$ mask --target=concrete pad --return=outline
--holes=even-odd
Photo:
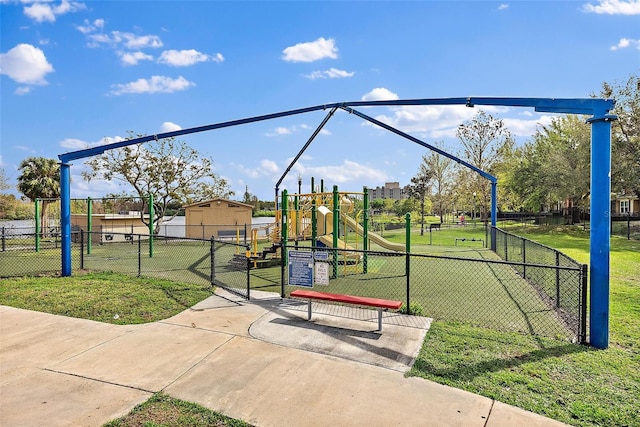
[[[132,327],[118,326],[38,312],[18,309],[4,306],[0,306],[0,334],[2,341],[0,348],[0,384],[4,384],[15,379],[32,373],[34,369],[66,360],[104,342],[132,331]]]
[[[257,305],[237,300],[237,297],[233,299],[224,296],[214,295],[177,315],[163,321],[164,323],[187,326],[213,331],[242,336],[249,336],[249,328],[252,323],[265,314],[265,309]]]
[[[199,404],[260,426],[298,426],[357,425],[370,426],[415,425],[484,426],[493,400],[417,378],[405,378],[399,372],[318,354],[283,347],[245,338],[237,337],[220,348],[165,390],[172,396]]]
[[[61,363],[49,365],[50,370],[62,372],[154,392],[161,390],[190,369],[209,354],[229,340],[231,336],[224,334],[188,327],[157,323],[138,325],[133,332],[116,338]]]
[[[489,418],[486,427],[507,427],[516,426],[539,427],[560,427],[569,425],[559,421],[553,420],[531,412],[497,401],[495,401]]]
[[[377,331],[377,312],[373,310],[362,310],[370,316],[369,321],[314,313],[311,320],[307,320],[306,303],[302,304],[288,301],[273,308],[268,314],[258,319],[249,329],[252,337],[268,342],[292,348],[324,354],[404,372],[410,368],[418,354],[428,328],[412,328],[388,324],[383,324],[383,331]]]
[[[53,372],[41,370],[4,385],[0,394],[0,425],[4,427],[79,426],[101,426],[107,421],[120,417],[128,413],[135,406],[147,400],[152,394],[142,391]]]

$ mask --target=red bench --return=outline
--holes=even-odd
[[[318,300],[339,303],[343,303],[356,305],[373,307],[377,308],[378,314],[378,331],[382,331],[382,311],[389,309],[398,309],[402,306],[402,302],[375,298],[347,295],[313,291],[298,289],[291,292],[290,296],[293,298],[308,299],[308,320],[310,320],[312,311],[311,304],[311,300]]]

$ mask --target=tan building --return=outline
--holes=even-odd
[[[380,199],[391,199],[398,200],[407,199],[409,196],[409,190],[408,186],[400,187],[399,182],[386,182],[383,187],[378,186],[374,188],[369,188],[369,200]]]
[[[244,203],[220,198],[199,202],[184,206],[185,212],[185,236],[188,238],[203,238],[207,239],[212,237],[219,238],[235,238],[239,236],[244,239],[245,233],[250,234],[251,230],[252,216],[252,206]]]
[[[134,234],[149,235],[149,227],[145,225],[140,217],[140,212],[131,211],[125,214],[92,214],[92,232],[96,233],[93,237],[93,242],[106,241],[114,241],[112,242],[132,240]],[[79,231],[80,229],[88,231],[88,218],[87,214],[71,214],[71,221],[72,231]],[[149,216],[145,214],[145,219]]]

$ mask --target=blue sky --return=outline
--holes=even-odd
[[[322,2],[114,1],[57,1],[43,2],[0,0],[0,163],[11,183],[15,182],[19,162],[30,155],[57,158],[58,154],[118,140],[130,131],[151,134],[338,101],[479,96],[580,98],[598,92],[603,82],[621,81],[640,70],[640,1],[422,1],[400,2],[330,1]],[[406,185],[418,168],[424,149],[339,110],[301,158],[280,187],[297,191],[297,175],[301,175],[308,190],[310,176],[346,191],[361,191],[364,185],[374,187],[394,180]],[[326,114],[322,111],[180,138],[214,160],[215,172],[228,180],[239,198],[246,188],[261,199],[272,201],[276,182]],[[430,143],[441,141],[449,152],[456,153],[461,149],[455,138],[455,126],[473,117],[477,110],[461,107],[424,107],[368,108],[365,112]],[[528,109],[490,108],[488,112],[504,120],[521,144],[552,117]],[[97,197],[120,190],[116,183],[82,181],[83,161],[76,161],[72,168],[72,197]]]

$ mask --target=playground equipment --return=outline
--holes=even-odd
[[[407,99],[372,101],[358,101],[327,103],[308,107],[251,117],[145,136],[65,153],[58,156],[61,161],[60,172],[61,211],[60,218],[62,251],[61,260],[61,272],[63,277],[72,275],[71,226],[70,220],[71,166],[73,161],[101,154],[106,151],[160,139],[219,129],[329,109],[329,113],[316,129],[303,148],[294,159],[292,164],[299,158],[304,150],[319,133],[335,112],[340,109],[399,136],[453,160],[491,182],[491,250],[496,251],[497,203],[497,177],[492,175],[457,157],[355,109],[366,106],[426,106],[461,105],[471,108],[481,105],[515,107],[529,107],[538,112],[587,115],[591,117],[587,121],[591,126],[591,197],[590,258],[591,264],[590,285],[590,341],[593,346],[604,349],[608,347],[609,337],[610,215],[611,171],[611,122],[618,118],[612,112],[616,100],[608,99],[586,98],[575,99],[567,98],[480,97],[454,97],[456,98]],[[279,181],[276,187],[276,202],[278,190]],[[291,164],[284,173],[290,170]]]
[[[246,255],[253,267],[272,265],[279,262],[283,255],[281,249],[292,242],[296,245],[303,244],[315,247],[325,247],[329,249],[338,249],[336,262],[343,264],[358,264],[363,258],[362,252],[370,250],[373,243],[387,250],[405,253],[408,249],[407,244],[390,242],[379,235],[368,230],[368,191],[365,187],[361,193],[349,192],[339,192],[335,185],[332,192],[324,192],[321,185],[320,191],[303,194],[288,194],[287,190],[283,190],[280,207],[276,212],[276,223],[270,225],[274,230],[269,236],[270,245],[259,249],[260,242],[257,233],[252,233],[250,248]],[[352,238],[349,233],[354,233]]]

